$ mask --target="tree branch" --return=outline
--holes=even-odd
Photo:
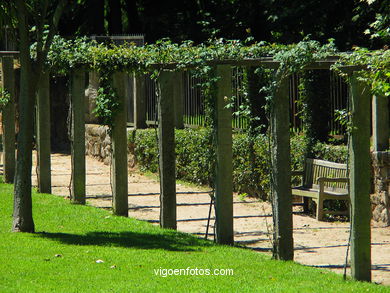
[[[37,59],[37,68],[40,69],[43,67],[44,60],[45,60],[50,49],[51,44],[55,34],[57,30],[58,24],[62,13],[68,0],[60,0],[56,8],[52,17],[51,22],[49,25],[49,32],[46,39],[44,44],[42,46],[42,50],[40,55]]]
[[[45,0],[42,4],[41,14],[39,19],[37,23],[37,59],[38,63],[40,63],[40,59],[43,57],[42,54],[43,47],[44,33],[44,25],[47,13],[48,4],[48,0]]]

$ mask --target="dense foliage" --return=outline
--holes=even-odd
[[[306,40],[294,45],[283,46],[262,42],[249,45],[236,40],[229,40],[217,39],[204,44],[196,45],[191,41],[175,44],[168,40],[157,41],[156,44],[139,47],[129,44],[121,46],[109,46],[84,39],[68,40],[57,37],[54,41],[48,57],[48,65],[55,73],[64,74],[76,67],[82,66],[88,70],[95,70],[100,73],[102,83],[104,83],[105,89],[99,92],[100,96],[98,100],[98,113],[108,125],[115,112],[115,102],[113,90],[108,88],[110,77],[115,71],[121,71],[141,73],[146,73],[156,77],[161,69],[178,70],[193,70],[197,75],[209,80],[202,85],[205,92],[210,94],[218,76],[212,77],[212,66],[224,61],[237,62],[246,59],[257,59],[272,56],[274,61],[278,62],[279,66],[273,82],[266,88],[267,95],[271,98],[279,79],[292,73],[303,70],[308,64],[335,54],[335,49],[332,43],[321,45],[317,41]]]
[[[95,35],[144,34],[147,42],[152,43],[161,38],[168,37],[177,42],[190,39],[198,43],[204,42],[211,37],[219,37],[244,40],[248,36],[254,37],[257,41],[264,40],[269,42],[288,43],[298,42],[304,36],[311,35],[313,39],[323,42],[330,38],[335,38],[337,46],[343,50],[349,50],[355,45],[376,48],[383,46],[385,41],[372,36],[382,36],[388,26],[389,4],[388,0],[335,0],[321,1],[317,0],[295,1],[269,0],[206,0],[159,1],[143,0],[70,0],[65,16],[60,24],[60,34],[65,36],[78,35]]]
[[[212,78],[212,69],[214,65],[227,61],[238,64],[242,60],[272,58],[276,63],[270,66],[277,70],[268,86],[263,87],[263,91],[268,98],[272,98],[273,93],[278,85],[279,80],[293,73],[301,72],[311,63],[338,54],[332,42],[324,45],[312,40],[306,40],[290,45],[280,45],[263,42],[257,42],[250,44],[236,40],[215,39],[203,44],[195,45],[192,41],[187,41],[180,44],[173,43],[169,40],[161,40],[155,43],[139,47],[129,44],[118,46],[109,46],[84,39],[66,40],[57,36],[53,42],[52,49],[48,56],[48,66],[58,74],[66,74],[73,68],[82,66],[88,70],[95,70],[99,72],[103,81],[109,81],[112,74],[117,71],[144,73],[157,77],[161,69],[175,70],[190,70],[209,80],[203,85],[205,91],[211,92],[211,88],[218,77]],[[362,78],[369,83],[373,84],[374,93],[390,94],[389,77],[390,51],[386,50],[370,51],[360,49],[351,54],[341,54],[341,60],[333,67],[338,69],[341,74],[346,72],[341,70],[347,65],[358,65],[364,67],[364,71],[360,71]],[[103,96],[98,100],[99,115],[106,121],[110,121],[115,112],[115,105],[110,104],[111,97],[115,96],[111,90],[106,88],[100,92]],[[105,86],[109,87],[109,82],[105,82]]]
[[[254,153],[251,152],[250,144],[252,139],[249,135],[236,133],[233,137],[233,182],[234,190],[242,194],[246,194],[264,199],[267,199],[269,195],[269,182],[270,170],[269,163],[268,138],[262,134],[257,135],[253,140],[254,144]],[[175,134],[176,140],[176,156],[177,178],[194,183],[212,185],[213,167],[210,163],[209,155],[210,151],[208,137],[208,129],[194,129],[176,130]],[[154,130],[137,130],[129,133],[129,142],[131,150],[141,171],[158,172],[158,150]],[[347,148],[341,145],[337,146],[319,143],[314,146],[314,157],[337,162],[345,162],[347,158]],[[306,139],[302,136],[293,136],[291,139],[291,166],[293,170],[302,170],[306,149]],[[254,154],[254,162],[252,155]]]
[[[374,94],[390,96],[390,50],[384,50],[370,51],[365,48],[355,48],[354,52],[341,54],[340,59],[333,67],[334,69],[339,71],[342,74],[347,75],[349,67],[359,74],[360,79],[365,82],[372,85],[372,90]]]

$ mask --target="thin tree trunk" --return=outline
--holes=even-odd
[[[140,19],[138,14],[136,1],[134,0],[127,0],[129,1],[125,1],[127,14],[128,22],[127,32],[130,33],[140,33],[142,32],[142,28]]]
[[[110,35],[121,34],[122,32],[122,17],[121,4],[120,0],[112,0],[107,3],[109,4],[108,11],[108,30]]]

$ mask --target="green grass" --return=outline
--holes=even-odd
[[[268,256],[245,249],[216,245],[189,235],[168,230],[163,230],[148,223],[127,218],[113,216],[107,211],[87,206],[72,205],[63,198],[45,194],[33,194],[34,217],[37,233],[33,234],[10,232],[12,220],[12,185],[0,184],[0,292],[165,292],[329,292],[389,292],[389,288],[372,284],[349,281],[343,282],[342,276],[326,271],[302,266],[295,263],[270,260]],[[154,269],[184,269],[188,267],[202,269],[234,269],[234,276],[173,276],[163,277],[155,275]],[[102,259],[104,263],[95,263]]]

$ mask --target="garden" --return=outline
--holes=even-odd
[[[297,291],[312,292],[314,288],[336,291],[386,291],[388,287],[367,283],[389,284],[388,261],[383,257],[389,249],[390,191],[388,179],[390,170],[389,139],[390,52],[385,45],[379,49],[354,47],[352,52],[342,52],[336,48],[337,40],[317,41],[308,36],[297,42],[269,42],[252,37],[231,40],[218,37],[216,31],[209,31],[209,38],[198,42],[183,40],[176,42],[165,38],[148,43],[129,41],[118,42],[120,36],[87,38],[76,35],[66,38],[57,34],[63,26],[60,17],[87,4],[58,0],[55,6],[47,1],[1,3],[3,20],[17,44],[14,50],[1,51],[3,181],[1,185],[2,219],[0,254],[4,256],[2,281],[3,291],[171,291],[175,289],[194,291]],[[386,19],[377,14],[372,27],[378,35],[371,35],[386,42]],[[65,137],[66,147],[60,154],[54,150],[59,137]],[[375,3],[369,8],[386,14],[386,7]],[[65,80],[65,94],[59,90],[57,80]],[[320,255],[324,259],[313,261],[310,254]],[[337,269],[338,275],[320,268]],[[104,5],[111,16],[114,7]],[[107,28],[111,31],[112,17]]]

